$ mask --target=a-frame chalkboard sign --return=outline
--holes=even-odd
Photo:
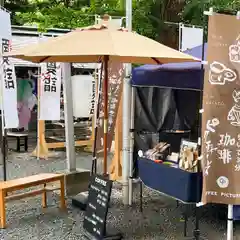
[[[101,175],[92,175],[90,182],[88,200],[83,225],[85,232],[84,234],[87,239],[92,240],[103,240],[107,239],[112,240],[119,240],[123,238],[121,234],[108,235],[106,232],[106,223],[109,205],[111,195],[112,187],[112,181],[108,179]]]

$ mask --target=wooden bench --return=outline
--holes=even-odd
[[[65,198],[65,194],[64,175],[62,174],[42,173],[44,174],[40,174],[22,178],[18,179],[11,180],[3,182],[0,182],[0,218],[1,216],[0,223],[0,228],[6,228],[6,202],[13,200],[17,200],[38,195],[42,195],[42,207],[45,208],[47,207],[47,191],[53,191],[60,190],[60,208],[64,210],[66,207]],[[14,193],[15,191],[22,190],[28,188],[37,186],[41,186],[42,185],[41,189],[33,190],[28,191],[30,192],[18,193]],[[52,183],[57,181],[61,182],[60,183],[60,188],[48,188],[46,184]]]
[[[8,131],[7,136],[11,138],[16,138],[17,142],[16,151],[19,152],[20,152],[22,146],[23,146],[25,151],[27,152],[28,150],[28,135],[27,133],[15,132],[9,132]],[[23,143],[21,143],[21,140],[23,140]]]

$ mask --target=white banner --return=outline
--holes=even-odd
[[[187,27],[182,24],[181,26],[180,24],[180,49],[178,50],[183,51],[185,51],[192,48],[202,45],[203,39],[203,30],[202,28],[192,27]]]
[[[1,91],[1,100],[4,116],[4,126],[6,129],[13,128],[18,128],[19,124],[17,105],[17,88],[15,70],[14,66],[11,61],[11,59],[7,57],[3,57],[2,54],[10,51],[11,47],[10,41],[11,39],[11,33],[10,14],[0,9],[0,20],[1,24],[0,33],[0,41],[1,47],[0,54],[1,52],[0,59],[0,69]]]
[[[75,75],[71,77],[72,85],[72,89],[73,107],[73,111],[74,117],[83,118],[88,118],[92,116],[93,116],[94,112],[95,104],[96,90],[96,86],[94,77],[91,75]]]
[[[42,120],[60,120],[60,103],[61,81],[61,67],[60,63],[42,63],[41,66],[40,90],[40,114],[39,119]]]
[[[1,22],[0,35],[3,37],[11,37],[11,26],[10,13],[5,11],[4,10],[0,8],[0,24]]]

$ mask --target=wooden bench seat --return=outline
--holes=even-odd
[[[60,190],[60,208],[64,210],[66,207],[65,198],[65,194],[64,175],[62,174],[42,173],[44,174],[40,174],[22,178],[18,179],[11,180],[3,182],[0,182],[0,228],[6,228],[6,203],[13,200],[17,200],[38,195],[42,195],[42,204],[43,208],[47,208],[47,192],[51,191]],[[42,186],[42,189],[32,190],[22,193],[13,193],[16,191],[23,190],[31,187],[35,187],[37,186]],[[47,184],[51,183],[60,181],[60,188],[52,188],[47,186]]]

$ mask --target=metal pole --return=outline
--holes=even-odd
[[[72,92],[71,71],[71,64],[69,63],[62,63],[63,80],[64,103],[64,109],[65,129],[66,147],[67,163],[67,167],[68,171],[76,171],[76,164],[75,145],[74,134],[73,113],[73,107]]]
[[[122,179],[123,187],[123,203],[124,205],[128,205],[129,201],[129,169],[130,153],[129,155],[130,149],[129,133],[130,127],[130,111],[131,107],[129,105],[131,98],[130,73],[131,75],[131,64],[127,64],[126,67],[126,78],[124,79],[123,86],[123,139],[123,175]],[[126,26],[129,31],[132,31],[132,0],[126,0]]]
[[[104,147],[104,151],[103,168],[103,174],[106,175],[107,173],[107,161],[108,151],[107,147],[108,141],[108,66],[109,56],[104,56],[104,82],[103,87],[104,105]]]
[[[135,93],[136,89],[133,87],[132,86],[131,97],[131,115],[130,132],[130,157],[129,166],[130,170],[129,175],[130,173],[129,182],[129,203],[130,207],[132,205],[133,197],[133,170],[134,162],[133,164],[134,143],[134,139],[135,133],[134,129],[135,113]]]
[[[205,59],[205,43],[204,32],[206,28],[206,24],[204,10],[204,2],[202,2],[202,10],[204,15],[203,16],[203,29],[202,48],[202,63],[201,67],[202,79],[202,86],[200,96],[200,103],[201,107],[199,113],[199,117],[198,136],[198,155],[201,156],[202,136],[201,138],[202,124],[202,115],[203,101],[204,81],[204,63],[203,63]],[[196,206],[195,210],[196,212],[196,219],[195,223],[194,236],[196,240],[198,240],[201,238],[200,235],[200,229],[199,225],[200,219],[200,208],[201,204],[197,203]],[[199,186],[199,182],[198,180],[196,187],[197,194],[199,194],[200,191]],[[197,171],[198,175],[199,173],[200,165],[201,165],[199,161],[201,161],[200,159],[198,162]],[[197,197],[200,199],[200,196]]]
[[[234,231],[233,230],[233,205],[228,205],[228,213],[227,228],[227,240],[233,240]],[[240,11],[238,11],[236,16],[239,21],[240,19]]]
[[[227,229],[227,240],[233,240],[233,205],[228,205],[228,214]]]
[[[3,172],[3,178],[5,182],[7,178],[6,173],[6,157],[7,151],[6,153],[7,148],[6,150],[6,145],[7,141],[6,140],[6,132],[5,125],[4,112],[3,105],[4,107],[3,100],[3,85],[4,87],[3,82],[4,82],[2,78],[1,80],[2,84],[1,89],[1,119],[2,127],[1,125],[2,129],[2,143],[1,147],[2,153]]]
[[[1,113],[2,135],[2,143],[1,147],[2,153],[3,171],[3,178],[5,182],[7,178],[6,173],[6,153],[7,155],[6,148],[6,131],[5,126],[4,109],[4,96],[3,98],[4,90],[3,92],[4,86],[4,82],[3,77],[1,78],[0,76],[1,86],[1,90],[0,88],[1,94]],[[3,66],[1,64],[0,68],[3,70]]]
[[[40,81],[41,74],[41,70],[42,69],[38,68],[38,72],[37,85],[37,99],[38,103],[37,110],[37,160],[41,159],[40,158],[40,119],[39,121],[40,117],[40,92],[41,86],[40,88],[41,79]]]

